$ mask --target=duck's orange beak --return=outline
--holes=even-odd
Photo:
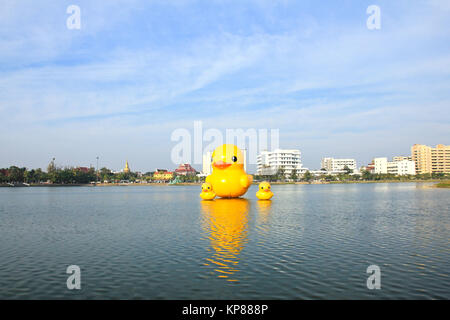
[[[271,190],[267,189],[263,189],[264,192],[269,192]]]
[[[232,163],[229,163],[221,161],[217,161],[212,164],[212,165],[217,168],[220,169],[224,169],[232,165],[230,164]]]

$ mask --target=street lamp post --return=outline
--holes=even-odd
[[[55,157],[53,157],[49,165],[49,168],[51,163],[51,168],[53,169],[57,168],[55,166]]]
[[[98,169],[98,165],[99,157],[98,156],[96,157],[97,163],[97,172],[96,185],[99,179],[99,175],[97,174],[99,174]]]

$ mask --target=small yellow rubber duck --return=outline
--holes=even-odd
[[[203,183],[202,186],[202,192],[200,193],[200,197],[204,200],[211,200],[215,198],[216,196],[216,195],[212,189],[212,185],[209,183]]]
[[[257,198],[261,200],[268,200],[272,198],[273,196],[273,192],[272,194],[270,183],[265,181],[259,184],[257,193],[256,194]]]
[[[217,147],[212,154],[212,167],[213,169],[212,174],[206,177],[206,182],[210,182],[217,196],[224,198],[236,198],[241,196],[246,193],[253,180],[252,176],[247,174],[244,169],[244,156],[241,150],[236,145],[230,144],[224,144],[224,145]]]

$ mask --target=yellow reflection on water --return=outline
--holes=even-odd
[[[237,199],[218,199],[211,201],[202,201],[201,204],[204,221],[204,228],[208,235],[210,242],[212,255],[206,259],[205,265],[213,266],[218,277],[223,278],[229,281],[237,281],[233,276],[238,271],[239,256],[247,240],[248,228],[248,215],[250,204],[247,199],[235,198]]]
[[[266,232],[269,230],[269,225],[270,219],[272,212],[272,201],[270,200],[259,200],[255,203],[257,203],[257,208],[258,212],[257,219],[257,228],[259,231]]]
[[[264,224],[267,223],[271,215],[271,211],[272,201],[270,200],[258,200],[257,203],[259,222]]]

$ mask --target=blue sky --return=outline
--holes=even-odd
[[[415,1],[188,1],[3,1],[0,9],[0,168],[14,165],[45,168],[53,156],[59,165],[85,166],[96,163],[95,157],[100,156],[100,165],[120,170],[128,158],[132,170],[147,171],[159,167],[174,169],[169,155],[175,144],[169,137],[177,127],[193,130],[193,121],[202,120],[204,128],[280,129],[280,147],[301,149],[305,167],[319,168],[321,158],[327,156],[356,158],[359,166],[365,164],[375,157],[409,154],[412,143],[450,144],[450,2],[445,0]],[[381,30],[368,30],[366,9],[371,3],[381,7]],[[81,9],[81,30],[68,30],[66,7],[76,3]]]

